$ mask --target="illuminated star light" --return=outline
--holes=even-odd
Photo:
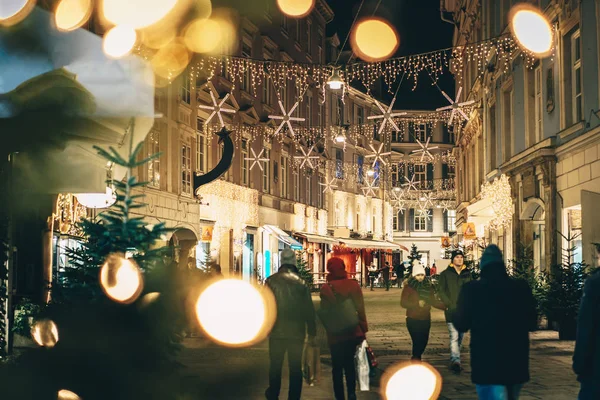
[[[381,104],[375,99],[375,103],[382,113],[382,115],[367,116],[367,120],[379,119],[383,119],[381,124],[379,128],[378,134],[381,135],[381,134],[387,122],[388,123],[393,126],[396,131],[401,131],[397,125],[393,120],[394,117],[402,116],[408,113],[404,112],[393,113],[393,106],[396,100],[396,97],[394,97],[391,102],[389,106],[387,111],[383,108]]]
[[[395,200],[395,204],[393,206],[396,211],[397,209],[397,212],[401,212],[403,215],[405,210],[406,212],[405,202],[401,200]]]
[[[368,197],[375,197],[376,195],[374,190],[379,188],[375,185],[375,179],[373,179],[370,183],[367,178],[365,180],[366,186],[360,189],[362,189],[363,190],[363,194]]]
[[[300,149],[303,154],[304,155],[298,156],[294,156],[295,159],[301,159],[302,161],[300,168],[304,167],[305,163],[308,163],[311,169],[315,168],[311,160],[312,159],[317,159],[320,157],[316,156],[312,156],[310,155],[314,149],[314,146],[315,145],[311,146],[307,153],[302,146]]]
[[[406,190],[407,193],[411,191],[412,190],[416,191],[419,189],[415,186],[421,182],[417,181],[415,183],[415,175],[414,175],[409,179],[405,177],[404,177],[407,182],[401,185],[404,186],[408,186]]]
[[[431,219],[431,214],[429,210],[429,209],[420,208],[417,212],[418,216],[422,217],[426,217],[428,221],[429,220]]]
[[[235,109],[224,108],[225,102],[231,96],[228,94],[222,99],[219,104],[211,87],[210,94],[213,104],[214,105],[198,105],[199,108],[208,110],[212,110],[212,112],[206,120],[207,125],[216,114],[220,121],[221,127],[224,128],[225,126],[224,121],[222,115],[223,112],[233,114],[237,113]]]
[[[421,196],[422,201],[423,209],[433,207],[433,200],[437,199],[436,198],[433,194],[434,193],[428,193],[426,194]]]
[[[420,154],[421,154],[421,157],[420,162],[422,163],[424,160],[425,155],[427,155],[431,161],[435,157],[431,154],[430,150],[438,149],[439,147],[440,146],[436,146],[430,147],[429,145],[431,137],[428,137],[427,140],[424,145],[420,140],[416,139],[417,143],[421,146],[421,149],[411,151],[413,152],[411,153]]]
[[[271,115],[267,116],[271,119],[282,120],[279,126],[275,132],[274,135],[278,134],[286,123],[293,137],[294,131],[290,121],[305,121],[305,118],[297,117],[293,117],[291,116],[299,104],[298,100],[294,105],[290,110],[290,111],[286,113],[283,103],[279,99],[278,103],[282,112],[282,116]]]
[[[383,159],[383,156],[386,156],[391,154],[391,152],[383,152],[383,149],[384,143],[381,143],[378,150],[376,150],[372,144],[369,145],[373,151],[375,153],[364,156],[367,158],[374,157],[373,165],[371,166],[375,167],[377,160],[379,160],[384,164],[382,165],[386,165],[386,163]]]
[[[251,148],[252,156],[253,157],[248,157],[244,158],[244,160],[251,161],[253,161],[249,169],[250,170],[252,170],[255,165],[258,165],[261,171],[263,171],[263,167],[261,163],[262,162],[267,162],[270,160],[267,158],[261,158],[265,150],[263,148],[257,156],[253,148]]]
[[[331,181],[323,183],[319,183],[319,185],[324,186],[323,194],[329,192],[333,193],[333,188],[337,188],[337,185],[335,185],[336,178],[334,176],[331,180]]]
[[[472,104],[476,101],[472,100],[464,102],[459,102],[462,91],[462,87],[460,86],[456,96],[456,100],[452,100],[443,90],[442,92],[443,96],[449,101],[450,105],[436,109],[439,111],[451,110],[451,112],[448,124],[451,125],[457,111],[459,113],[464,117],[464,119],[468,121],[469,119],[465,112],[460,108]]]

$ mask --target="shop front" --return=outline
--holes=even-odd
[[[257,277],[260,282],[264,282],[267,278],[278,271],[279,267],[279,256],[281,251],[287,248],[297,251],[303,250],[303,246],[288,233],[276,226],[272,225],[263,225],[260,231],[262,238],[261,242],[262,246],[262,252],[257,258],[257,266],[256,271]]]
[[[350,277],[356,279],[363,287],[368,285],[368,268],[372,265],[378,269],[385,265],[386,261],[392,265],[394,250],[400,250],[401,246],[397,244],[389,242],[365,239],[351,239],[339,238],[340,245],[334,246],[332,255],[343,259],[346,265],[346,269]]]
[[[325,282],[326,270],[326,263],[329,257],[330,252],[329,250],[334,246],[340,244],[339,240],[332,237],[301,232],[297,232],[293,235],[303,242],[303,246],[305,251],[306,260],[312,271],[314,276],[314,280],[315,284],[319,284]]]

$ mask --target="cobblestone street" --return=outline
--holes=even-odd
[[[183,371],[185,387],[192,398],[221,399],[263,399],[268,379],[268,351],[265,343],[246,349],[221,349],[201,339],[193,338],[185,342],[186,347],[181,356],[181,362],[187,367]],[[558,341],[557,331],[541,331],[532,334],[531,365],[531,379],[522,392],[521,400],[541,399],[548,400],[577,399],[578,385],[571,369],[571,359],[574,343]],[[370,330],[367,340],[378,356],[381,371],[395,363],[408,360],[410,356],[411,341],[405,326],[405,312],[400,306],[400,289],[394,288],[387,292],[382,289],[364,292]],[[424,360],[439,370],[443,378],[443,386],[441,399],[458,400],[477,399],[475,391],[470,379],[469,351],[468,347],[469,337],[467,333],[463,349],[463,364],[466,370],[458,376],[448,370],[448,337],[443,313],[435,311],[433,317],[432,331]],[[330,361],[328,352],[322,351],[322,379],[313,387],[303,386],[303,399],[333,399],[330,372]],[[371,383],[371,392],[359,393],[358,399],[379,399],[378,377]],[[285,371],[281,399],[287,398],[287,378]]]

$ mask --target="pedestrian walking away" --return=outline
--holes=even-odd
[[[327,284],[323,285],[320,292],[321,304],[322,308],[332,307],[337,303],[350,299],[355,306],[359,322],[357,326],[340,333],[327,332],[329,346],[331,352],[333,387],[336,400],[345,400],[344,385],[344,376],[345,374],[348,400],[356,400],[356,369],[354,360],[356,347],[365,340],[368,328],[362,291],[357,281],[353,279],[348,279],[343,260],[334,256],[327,263]]]
[[[286,248],[281,254],[279,271],[266,280],[266,284],[272,291],[276,301],[277,315],[275,323],[269,337],[269,355],[270,359],[269,380],[269,386],[265,393],[267,400],[278,400],[281,388],[282,368],[285,355],[287,352],[290,382],[289,387],[288,400],[300,400],[303,380],[302,371],[302,353],[307,332],[309,343],[315,343],[316,329],[315,313],[309,288],[297,274],[295,251]]]
[[[460,353],[464,334],[457,331],[453,323],[453,314],[456,308],[458,297],[461,289],[464,284],[472,280],[471,271],[464,266],[464,253],[460,250],[456,250],[452,252],[451,261],[449,267],[440,274],[438,284],[438,293],[441,300],[446,306],[445,316],[449,332],[450,342],[450,367],[454,372],[458,373],[462,370]]]
[[[405,268],[404,264],[401,262],[395,266],[395,271],[398,278],[397,283],[399,288],[401,288],[403,284],[404,280]]]
[[[405,282],[401,297],[401,306],[406,308],[407,324],[407,328],[412,340],[412,360],[420,361],[428,343],[431,325],[431,306],[444,310],[446,309],[445,304],[436,299],[433,286],[430,280],[425,274],[425,270],[420,262],[417,260],[413,266],[412,276]]]
[[[476,387],[479,400],[517,400],[522,387],[530,379],[529,370],[529,332],[536,328],[537,320],[535,304],[531,290],[525,281],[509,278],[501,251],[497,246],[492,244],[485,249],[480,262],[481,276],[479,280],[466,283],[462,288],[453,317],[453,324],[459,332],[471,331],[471,378]]]
[[[386,289],[386,291],[389,291],[390,287],[390,281],[391,267],[389,263],[390,262],[385,262],[385,265],[378,271],[381,273]]]
[[[580,384],[579,400],[585,400],[600,399],[600,273],[598,268],[586,281],[584,287],[584,293],[581,302],[578,317],[576,341],[573,359],[573,369]],[[600,244],[596,244],[596,266],[600,268]]]

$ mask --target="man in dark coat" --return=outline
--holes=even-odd
[[[476,385],[479,399],[486,400],[504,399],[517,400],[523,384],[529,381],[529,331],[534,330],[537,318],[534,300],[531,290],[525,281],[513,279],[508,276],[500,249],[492,244],[485,249],[480,262],[481,276],[479,280],[466,283],[462,288],[453,317],[454,325],[459,332],[471,331],[471,356],[472,380]]]
[[[405,270],[406,270],[404,265],[402,262],[395,266],[395,271],[397,276],[398,286],[398,287],[402,287],[404,279]]]
[[[598,270],[586,280],[578,317],[577,333],[574,356],[573,357],[573,369],[576,374],[581,385],[579,396],[579,400],[583,400],[600,399],[600,273]],[[600,266],[600,245],[597,245],[597,265]]]
[[[454,372],[458,373],[462,370],[460,350],[462,345],[464,334],[458,331],[453,324],[453,317],[460,291],[463,285],[472,280],[471,271],[467,269],[464,263],[464,256],[463,252],[459,250],[452,251],[451,264],[440,274],[438,282],[438,294],[441,300],[446,306],[445,316],[449,332],[450,340],[450,367]]]
[[[264,394],[268,400],[275,400],[279,398],[281,383],[283,361],[286,351],[288,355],[289,377],[290,381],[288,399],[297,400],[301,399],[302,381],[302,355],[305,337],[308,332],[309,342],[313,342],[316,335],[315,313],[309,288],[297,274],[295,252],[289,249],[284,249],[281,254],[279,271],[266,280],[266,285],[270,288],[274,295],[277,307],[277,317],[269,338],[269,354],[270,358],[269,387]]]
[[[386,291],[389,291],[390,287],[390,282],[391,268],[389,262],[385,262],[385,265],[378,271],[382,273],[381,274],[386,288]]]

